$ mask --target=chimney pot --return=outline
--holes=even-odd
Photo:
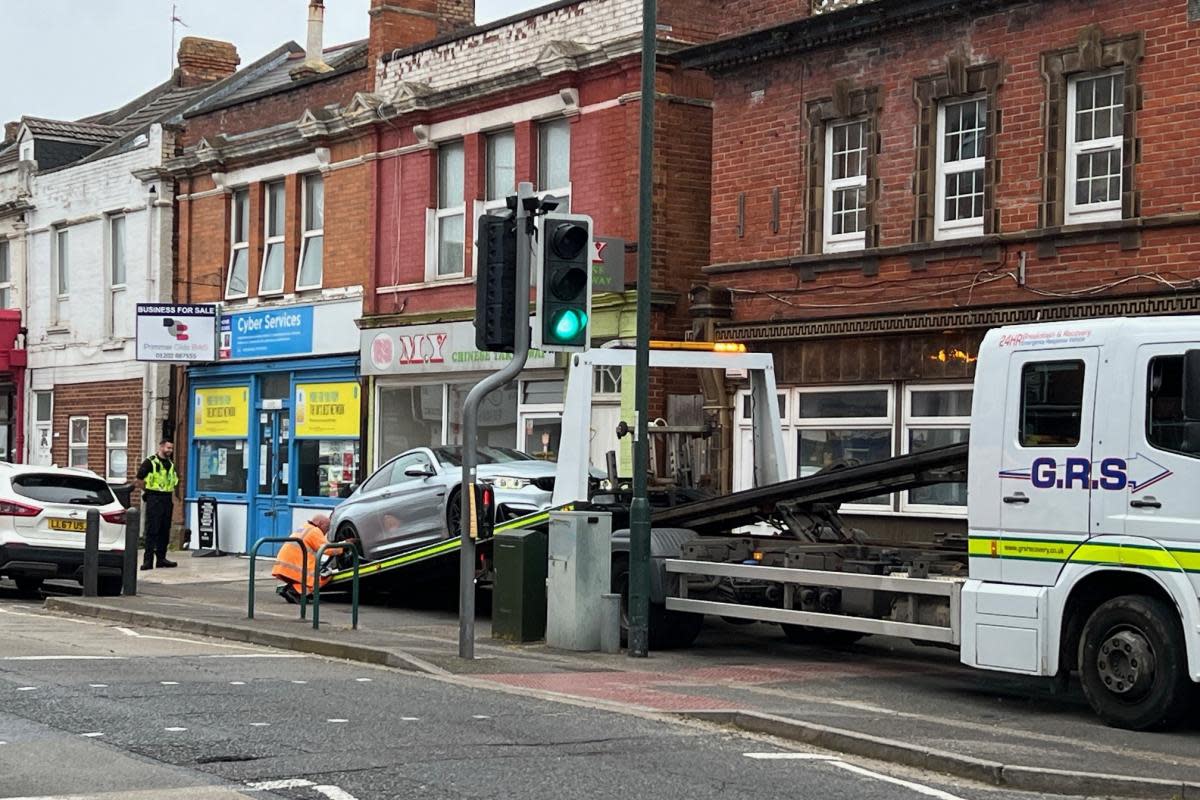
[[[323,29],[325,9],[323,0],[310,0],[308,8],[308,21],[305,58],[304,62],[289,72],[293,80],[333,70],[323,59]]]

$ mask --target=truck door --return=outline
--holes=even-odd
[[[1109,524],[1123,516],[1125,534],[1164,542],[1169,550],[1172,542],[1193,550],[1200,539],[1200,528],[1196,523],[1200,513],[1200,423],[1185,421],[1182,408],[1182,382],[1184,354],[1189,347],[1186,343],[1146,344],[1138,349],[1130,380],[1132,384],[1132,402],[1128,453],[1105,453],[1115,459],[1108,470],[1114,475],[1125,473],[1122,487],[1109,480],[1111,490],[1103,492]]]
[[[1089,536],[1092,480],[1093,401],[1098,360],[1096,348],[1063,349],[1017,352],[1010,358],[1005,409],[1005,430],[999,486],[1001,527],[998,545],[1002,559],[1002,581],[1036,585],[1053,585],[1063,564],[1078,543]]]

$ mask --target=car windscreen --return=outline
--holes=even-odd
[[[14,491],[23,496],[40,502],[92,506],[103,506],[114,502],[115,498],[109,486],[102,480],[85,476],[49,473],[30,473],[13,477],[12,484]]]
[[[477,464],[479,465],[534,460],[530,455],[509,448],[495,447],[482,447],[477,449]],[[462,467],[462,447],[444,447],[442,448],[434,448],[434,452],[441,464],[446,467]]]

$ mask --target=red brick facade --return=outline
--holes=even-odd
[[[87,443],[87,468],[116,484],[131,482],[141,462],[149,453],[143,451],[143,407],[142,380],[133,380],[96,383],[56,384],[54,388],[53,425],[54,436],[51,445],[52,462],[62,466],[70,465],[71,418],[86,417],[89,421]],[[111,416],[127,416],[127,468],[124,478],[107,474],[107,419]]]

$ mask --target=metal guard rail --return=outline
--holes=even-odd
[[[328,550],[335,550],[351,553],[353,574],[352,581],[352,628],[357,630],[358,626],[359,598],[359,576],[360,560],[357,548],[352,542],[345,541],[341,542],[326,542],[317,550],[315,559],[318,569],[323,555]],[[319,630],[320,586],[320,580],[314,580],[312,625],[314,630]]]
[[[256,541],[250,552],[249,566],[248,607],[247,619],[254,619],[255,603],[255,565],[259,549],[265,543],[277,543],[281,544],[294,543],[302,549],[301,568],[300,618],[305,620],[307,608],[307,592],[302,590],[307,588],[308,566],[308,560],[307,555],[311,552],[302,540],[291,537],[266,537]],[[317,564],[319,569],[319,560]]]

